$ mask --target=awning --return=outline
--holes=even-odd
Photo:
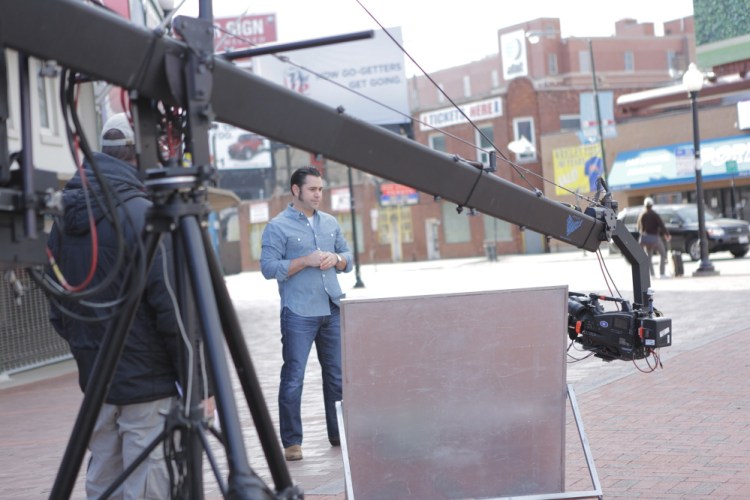
[[[220,212],[224,209],[238,206],[242,201],[233,191],[214,187],[207,187],[208,202],[212,211]],[[59,188],[61,191],[72,177],[72,173],[59,173],[58,176]]]
[[[642,112],[658,110],[662,108],[678,106],[689,106],[689,99],[685,86],[681,83],[672,86],[656,88],[619,96],[616,101],[617,108],[621,113],[635,115]],[[747,92],[750,88],[750,75],[742,73],[723,76],[707,79],[698,95],[698,101],[711,100],[743,92]]]
[[[226,208],[238,206],[241,202],[240,198],[233,192],[229,190],[212,187],[208,187],[208,201],[211,209],[218,212]]]
[[[627,151],[618,153],[607,179],[611,190],[630,190],[695,182],[695,166],[693,142],[668,145],[645,149]],[[729,179],[733,177],[750,176],[750,136],[735,136],[723,138],[701,141],[701,164],[703,180],[707,181]]]

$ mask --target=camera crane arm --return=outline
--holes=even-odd
[[[341,109],[333,109],[250,73],[221,58],[213,58],[213,88],[209,110],[218,120],[318,154],[374,175],[394,181],[540,233],[589,251],[596,251],[601,243],[611,237],[633,267],[634,302],[645,304],[649,283],[646,256],[621,222],[617,222],[613,207],[593,207],[584,213],[541,196],[462,160],[431,149],[399,135],[349,116]],[[183,78],[173,61],[185,59],[189,49],[184,43],[142,29],[111,13],[74,0],[27,0],[23,2],[0,0],[0,42],[3,46],[69,67],[85,74],[137,92],[141,96],[177,104],[185,92]]]
[[[632,267],[635,310],[650,306],[648,258],[616,215],[617,206],[606,192],[603,204],[590,207],[583,212],[543,197],[461,159],[438,152],[399,135],[349,116],[343,109],[333,109],[250,73],[219,57],[212,59],[213,86],[206,115],[221,121],[324,156],[368,173],[400,183],[537,232],[589,251],[596,251],[602,242],[612,238]],[[89,76],[135,91],[141,96],[173,104],[181,103],[186,92],[180,61],[187,59],[190,50],[186,44],[136,26],[118,16],[75,0],[24,0],[0,0],[0,43],[5,47],[46,60],[51,60]]]

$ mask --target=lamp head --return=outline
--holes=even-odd
[[[159,0],[159,4],[161,8],[165,15],[168,15],[173,9],[174,11],[174,0]]]
[[[689,93],[698,92],[702,89],[703,85],[704,77],[703,73],[696,67],[695,63],[690,63],[690,64],[687,70],[683,75],[683,84]]]
[[[541,30],[531,30],[525,32],[525,36],[530,44],[535,44],[539,43],[542,39],[544,37],[550,38],[556,35],[561,35],[559,31],[552,29],[545,29]]]
[[[534,146],[526,137],[522,135],[519,139],[513,141],[508,144],[508,149],[514,153],[518,155],[525,154],[532,154],[535,150]]]

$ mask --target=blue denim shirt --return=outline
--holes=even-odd
[[[281,301],[281,308],[288,307],[296,314],[304,316],[325,316],[330,314],[329,298],[338,306],[344,295],[339,284],[337,276],[338,272],[350,272],[353,266],[352,256],[336,219],[329,214],[319,211],[314,214],[312,228],[304,213],[300,212],[291,205],[269,222],[263,233],[260,265],[263,276],[267,279],[277,279]],[[338,253],[348,263],[343,271],[338,271],[335,267],[324,271],[314,267],[307,267],[291,276],[287,275],[291,260],[308,255],[316,250]]]

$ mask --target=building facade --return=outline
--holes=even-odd
[[[582,134],[582,125],[603,122],[606,137],[617,133],[617,122],[623,114],[613,105],[620,95],[669,84],[680,78],[694,52],[692,17],[671,21],[663,26],[664,35],[656,35],[654,25],[627,19],[616,23],[614,36],[590,39],[561,36],[559,18],[541,18],[498,30],[498,53],[466,64],[410,79],[408,92],[413,123],[410,131],[402,131],[418,142],[445,153],[487,164],[490,153],[498,156],[496,176],[552,197],[556,190],[545,181],[545,137],[562,134],[570,148],[591,142],[591,130]],[[352,192],[356,205],[357,250],[360,262],[387,262],[519,253],[538,253],[556,249],[544,236],[491,217],[458,210],[456,206],[418,192],[394,202],[382,193],[387,181],[354,170]],[[226,218],[225,231],[234,234],[242,258],[235,257],[235,269],[258,269],[259,239],[267,219],[250,219],[251,206],[262,205],[271,217],[288,201],[288,171],[311,161],[309,156],[292,154],[280,149],[275,155],[277,189],[270,199],[250,201]],[[329,191],[347,189],[347,167],[320,159]],[[348,203],[326,207],[338,215],[343,227],[351,227],[351,214]],[[593,103],[595,93],[602,104],[598,121],[584,101]],[[604,139],[604,165],[612,165],[616,152],[608,150]],[[516,149],[512,144],[523,144],[526,148]],[[240,228],[229,227],[239,221]]]
[[[748,205],[750,197],[750,89],[747,24],[744,20],[746,6],[744,2],[730,1],[718,5],[707,0],[694,0],[696,47],[694,61],[699,72],[703,74],[702,85],[695,93],[696,113],[692,114],[691,99],[682,82],[621,96],[617,99],[617,108],[621,115],[619,128],[622,133],[615,143],[617,154],[610,175],[610,187],[619,193],[625,205],[640,204],[646,196],[653,196],[658,203],[698,203],[696,171],[700,167],[704,196],[703,203],[715,213],[725,217],[750,220]],[[697,153],[694,147],[696,140],[698,145]]]
[[[7,116],[2,118],[7,131],[7,149],[1,148],[17,159],[17,164],[11,161],[9,167],[20,170],[21,157],[14,153],[25,153],[32,161],[34,171],[52,172],[61,188],[76,172],[76,157],[69,141],[67,126],[72,120],[64,115],[60,89],[61,69],[55,61],[47,61],[32,57],[25,57],[14,50],[4,49],[5,81],[7,85]],[[48,321],[48,304],[46,296],[24,269],[25,262],[0,262],[0,317],[4,318],[0,326],[0,377],[69,358],[70,352],[67,342],[56,333]],[[114,112],[108,98],[114,99],[116,106],[120,106],[120,90],[111,88],[103,83],[81,82],[77,86],[75,107],[82,132],[92,149],[98,150],[102,114]],[[140,25],[154,26],[162,14],[153,5],[127,0],[104,0],[107,7]],[[12,227],[18,223],[14,215],[2,212],[0,218],[2,245],[12,246],[10,234]],[[45,234],[40,234],[34,240],[34,260],[44,255]],[[22,108],[22,91],[26,94],[28,105],[28,122],[24,123],[25,112]],[[7,183],[0,184],[0,188],[19,189],[15,177]],[[5,169],[8,158],[4,158],[0,170]],[[5,182],[7,172],[0,172],[0,178]],[[47,230],[53,221],[46,220]],[[32,257],[22,254],[20,259]],[[28,125],[28,136],[23,130]],[[27,89],[21,88],[25,80]]]

